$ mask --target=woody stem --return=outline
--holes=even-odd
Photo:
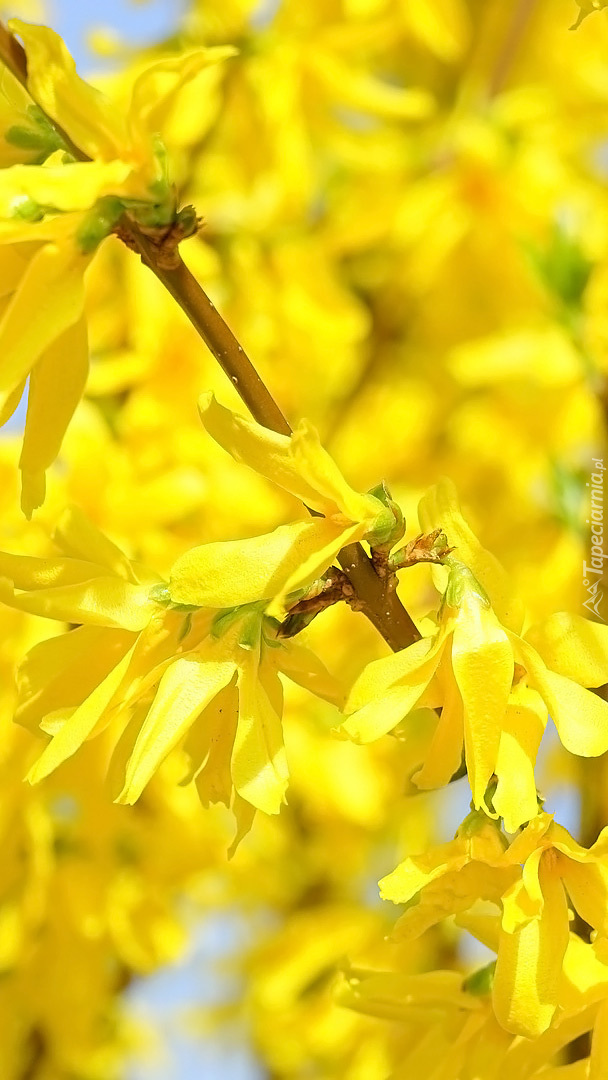
[[[154,244],[132,220],[121,220],[121,233],[127,235],[128,244],[139,253],[145,265],[154,273],[180,306],[230,379],[256,421],[264,426],[281,434],[288,435],[292,432],[289,424],[240,344],[209,298],[176,252],[173,268],[164,267]],[[353,544],[341,550],[338,559],[356,594],[357,606],[379,631],[393,650],[403,649],[419,639],[420,635],[411,617],[401,603],[395,591],[387,588],[360,544]],[[27,89],[27,62],[25,50],[0,22],[0,59]],[[76,157],[85,161],[90,159],[61,132]]]

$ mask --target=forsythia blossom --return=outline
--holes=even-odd
[[[597,687],[608,679],[608,627],[558,614],[522,637],[501,624],[485,589],[468,568],[451,555],[444,560],[449,574],[440,609],[436,633],[389,657],[372,662],[362,672],[349,693],[342,730],[357,741],[369,742],[401,724],[400,735],[407,733],[407,714],[421,705],[442,709],[426,761],[413,781],[425,789],[447,784],[460,766],[463,747],[475,806],[481,808],[492,776],[498,779],[493,805],[512,831],[536,814],[534,763],[548,714],[550,714],[568,751],[593,757],[608,751],[608,703],[584,687]],[[450,541],[460,534],[463,542],[455,549],[483,570],[490,564],[489,587],[494,583],[489,557],[480,558],[479,545],[467,542],[464,522],[448,534]],[[427,494],[420,515],[422,524],[429,524],[427,508],[432,500],[448,502],[450,489],[444,486],[437,495]],[[494,590],[501,608],[506,602],[500,576]],[[454,522],[460,514],[454,503],[448,515]],[[530,644],[537,641],[543,656]]]
[[[118,733],[110,770],[116,800],[132,804],[170,751],[181,742],[190,761],[187,780],[195,780],[202,801],[233,803],[241,831],[249,828],[255,808],[277,814],[288,782],[281,723],[282,695],[279,671],[333,702],[341,702],[341,690],[312,652],[292,641],[276,640],[276,623],[264,615],[264,590],[253,600],[227,608],[225,591],[234,556],[232,545],[212,545],[217,591],[208,588],[204,607],[193,593],[189,602],[173,603],[166,584],[132,561],[76,511],[69,511],[60,522],[54,538],[65,554],[53,560],[0,553],[0,594],[4,602],[20,610],[80,624],[75,630],[36,645],[22,665],[17,720],[34,730],[38,724],[52,739],[30,772],[30,780],[37,783],[74,754],[85,741],[111,725]],[[274,554],[273,536],[258,539],[258,560],[263,569]]]
[[[0,241],[3,266],[0,301],[0,424],[9,419],[21,398],[28,375],[30,383],[22,458],[23,508],[28,517],[45,499],[45,472],[57,456],[67,426],[83,392],[88,369],[88,350],[84,303],[84,274],[97,247],[125,212],[148,228],[169,226],[176,216],[175,193],[167,174],[166,155],[159,133],[166,115],[181,88],[207,65],[234,54],[230,48],[203,49],[153,64],[136,79],[126,114],[76,75],[74,63],[61,39],[51,30],[14,19],[9,25],[23,40],[27,57],[27,88],[31,101],[10,74],[0,87],[0,99],[13,121],[3,135],[10,152],[0,151]],[[76,161],[62,138],[63,131],[88,160]],[[12,150],[23,151],[24,159],[14,162]]]

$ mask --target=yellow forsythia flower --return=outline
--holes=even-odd
[[[541,813],[507,846],[507,839],[478,811],[464,821],[453,841],[407,859],[379,883],[382,897],[409,906],[394,928],[397,937],[415,937],[445,917],[472,909],[480,899],[502,908],[502,917],[496,942],[497,960],[493,989],[495,1015],[506,1030],[531,1038],[548,1029],[560,1000],[562,971],[569,941],[568,897],[582,917],[605,938],[608,931],[608,830],[604,830],[590,850],[579,846],[566,830],[552,821],[552,815]]]
[[[81,624],[74,631],[38,644],[27,656],[19,673],[20,699],[16,718],[34,731],[38,724],[52,739],[28,775],[32,783],[41,780],[75,753],[83,743],[112,723],[120,729],[110,767],[117,802],[133,803],[172,748],[182,743],[192,763],[186,780],[195,780],[202,802],[232,802],[241,835],[250,827],[255,808],[278,814],[288,778],[282,734],[282,690],[278,671],[332,702],[341,703],[341,690],[314,654],[296,642],[276,640],[276,623],[264,615],[266,591],[255,587],[269,571],[277,580],[282,550],[276,555],[275,534],[257,539],[257,563],[252,563],[253,595],[249,601],[228,608],[226,590],[235,557],[233,545],[210,544],[217,573],[215,594],[207,585],[207,602],[203,608],[193,594],[187,602],[173,603],[166,585],[155,575],[131,561],[77,511],[66,512],[54,536],[65,557],[46,559],[0,553],[0,599],[19,610]]]
[[[10,146],[33,146],[37,154],[33,163],[26,154],[15,164],[12,155],[0,154],[0,237],[3,265],[0,301],[0,425],[6,422],[19,402],[27,376],[31,376],[21,469],[22,473],[22,508],[28,517],[45,498],[45,472],[57,456],[67,426],[84,389],[88,367],[88,347],[84,315],[84,273],[95,250],[126,210],[147,226],[167,225],[175,218],[175,193],[167,175],[166,155],[157,131],[181,87],[207,65],[234,53],[230,48],[204,49],[153,64],[136,79],[126,115],[76,74],[74,63],[61,39],[51,30],[12,19],[11,28],[21,36],[27,53],[29,106],[23,99],[28,97],[7,71],[8,91],[24,115],[5,116],[4,141]],[[92,160],[75,162],[54,123]],[[4,98],[0,92],[0,122]]]
[[[200,398],[199,407],[204,426],[214,439],[238,461],[242,461],[322,515],[298,524],[279,527],[271,536],[217,545],[207,545],[193,549],[176,562],[171,572],[170,591],[172,601],[209,606],[210,597],[221,597],[221,606],[244,604],[254,600],[275,598],[274,609],[279,610],[286,595],[310,584],[332,563],[342,548],[363,538],[380,544],[388,539],[395,526],[395,518],[391,510],[371,494],[359,494],[349,486],[330,456],[320,444],[317,432],[304,420],[291,437],[278,434],[223,407],[209,394]]]
[[[536,814],[534,764],[548,714],[553,718],[562,742],[569,751],[580,756],[597,756],[608,750],[608,703],[585,687],[597,687],[608,680],[608,629],[575,616],[557,615],[523,637],[500,623],[487,592],[512,625],[521,626],[518,603],[513,600],[502,569],[477,541],[460,514],[452,488],[444,483],[423,497],[420,516],[423,527],[442,527],[446,519],[448,543],[473,563],[485,585],[452,555],[433,570],[438,584],[449,574],[436,633],[393,655],[372,662],[360,674],[349,695],[342,731],[358,742],[370,742],[400,725],[400,738],[407,737],[407,723],[401,723],[416,707],[442,708],[424,766],[412,779],[423,789],[445,785],[460,767],[463,745],[475,807],[481,808],[491,777],[499,779],[492,805],[512,831]]]

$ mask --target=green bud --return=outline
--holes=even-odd
[[[403,536],[405,532],[405,521],[400,507],[392,499],[387,484],[383,481],[369,490],[368,494],[374,498],[384,507],[384,511],[380,511],[372,529],[365,537],[371,547],[389,547],[398,542]]]
[[[465,818],[460,825],[457,831],[456,836],[465,838],[473,836],[480,832],[489,824],[494,820],[490,818],[481,810],[473,809]]]
[[[159,583],[152,587],[149,592],[149,598],[167,608],[171,602],[171,598],[168,585],[164,583]]]
[[[571,228],[559,221],[554,224],[553,230],[546,246],[542,248],[529,244],[526,249],[529,260],[546,289],[567,307],[577,309],[581,307],[584,295],[594,264],[585,256],[578,239]]]
[[[238,642],[240,647],[248,651],[255,649],[260,642],[263,615],[258,611],[253,611],[245,616]]]
[[[44,150],[44,140],[40,132],[18,125],[12,125],[4,134],[5,141],[12,145],[22,149],[40,151]]]
[[[151,588],[148,595],[154,601],[168,610],[187,613],[192,613],[201,609],[196,605],[190,605],[172,602],[169,586],[163,583],[159,583]]]
[[[249,604],[236,606],[218,611],[212,622],[210,632],[213,637],[217,639],[224,635],[234,623],[242,619],[247,619],[248,615],[254,615],[258,620],[262,613],[268,601],[256,601]]]
[[[11,126],[4,134],[4,138],[9,144],[25,150],[36,151],[39,155],[40,162],[44,161],[50,154],[59,149],[65,149],[64,143],[60,135],[42,111],[35,104],[27,108],[27,116],[31,123],[32,127],[19,124]]]
[[[490,606],[490,600],[485,591],[468,567],[454,559],[450,557],[446,562],[450,569],[447,587],[444,596],[444,601],[447,606],[455,608],[462,606],[466,592],[473,592],[485,606]]]
[[[44,210],[37,201],[26,195],[21,195],[12,200],[11,207],[11,216],[22,219],[26,221],[35,222],[41,220],[44,215]]]
[[[95,250],[101,242],[112,230],[124,212],[124,203],[118,198],[114,196],[106,196],[99,199],[85,218],[78,229],[76,238],[81,251],[85,254],[89,254]]]
[[[496,961],[493,961],[474,972],[465,979],[463,983],[463,989],[475,996],[486,996],[491,993],[493,985],[496,965]]]

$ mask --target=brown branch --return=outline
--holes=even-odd
[[[281,434],[291,435],[290,426],[237,339],[176,251],[173,267],[168,268],[160,257],[158,247],[126,214],[119,224],[119,233],[166,288],[181,307],[228,377],[257,422]],[[361,545],[357,544],[344,548],[338,559],[356,594],[358,607],[378,630],[394,651],[407,647],[421,636],[415,624],[397,596],[378,575]],[[27,60],[24,49],[0,22],[0,58],[27,90]],[[90,160],[87,155],[74,146],[68,136],[49,118],[76,158],[83,161]]]
[[[520,0],[513,13],[507,33],[495,63],[494,69],[491,73],[488,85],[488,98],[494,98],[502,91],[519,48],[522,39],[526,31],[528,22],[535,6],[536,0]]]

